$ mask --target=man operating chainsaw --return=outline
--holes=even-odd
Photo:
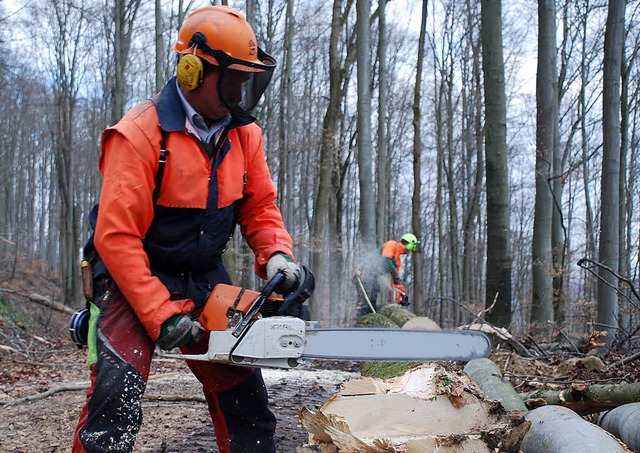
[[[195,321],[215,284],[231,282],[221,257],[237,223],[255,255],[255,274],[268,279],[281,272],[285,277],[276,292],[286,294],[299,285],[300,269],[293,261],[292,242],[275,202],[276,191],[266,163],[261,130],[250,115],[267,87],[277,62],[258,47],[253,30],[239,11],[225,6],[207,6],[194,11],[183,23],[174,47],[178,58],[175,75],[154,98],[136,105],[114,126],[103,132],[99,165],[103,181],[93,243],[97,252],[92,267],[102,262],[101,287],[94,288],[88,338],[91,385],[74,435],[73,452],[131,452],[142,421],[141,399],[146,386],[155,346],[168,350],[179,347],[183,353],[206,353],[207,336]],[[259,369],[207,362],[186,361],[202,385],[212,419],[220,452],[274,452],[275,417],[268,408],[267,393]]]
[[[400,277],[402,262],[400,256],[412,251],[418,251],[419,242],[414,234],[408,233],[403,235],[400,241],[390,240],[378,248],[374,257],[366,260],[366,264],[357,269],[353,278],[358,295],[356,311],[356,316],[360,317],[368,313],[375,312],[377,308],[378,296],[381,290],[392,290],[392,301],[403,305],[409,305],[406,289]]]

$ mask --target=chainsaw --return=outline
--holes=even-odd
[[[162,357],[227,363],[244,366],[291,369],[296,367],[313,366],[313,359],[360,361],[466,361],[487,356],[491,350],[491,342],[485,334],[475,331],[451,330],[414,330],[358,327],[350,328],[316,328],[317,322],[308,320],[308,304],[303,304],[311,295],[315,287],[315,278],[307,267],[302,266],[303,281],[298,289],[282,298],[276,297],[272,292],[284,281],[284,274],[278,273],[258,292],[230,285],[217,284],[209,296],[198,321],[202,328],[209,336],[207,352],[202,354],[186,354],[169,352],[156,348],[157,355]]]

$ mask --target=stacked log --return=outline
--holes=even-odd
[[[631,451],[620,441],[598,426],[585,420],[573,411],[565,407],[549,405],[538,408],[527,413],[524,418],[532,424],[524,436],[520,448],[525,453],[578,452],[582,453],[623,452]]]
[[[617,437],[621,440],[633,451],[640,451],[640,402],[623,405],[606,412],[599,417],[598,423],[601,427]]]
[[[486,395],[492,399],[500,402],[507,411],[517,410],[525,414],[528,410],[522,399],[510,383],[502,378],[500,371],[495,363],[486,358],[470,360],[465,366],[464,370],[481,388]]]
[[[531,408],[540,405],[558,405],[567,407],[581,415],[585,415],[605,411],[628,403],[640,401],[640,383],[608,384],[589,384],[575,380],[567,389],[559,390],[538,390],[525,395],[525,403]]]

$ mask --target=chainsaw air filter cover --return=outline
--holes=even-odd
[[[78,347],[80,348],[87,345],[89,323],[90,313],[88,309],[84,308],[80,309],[77,309],[72,316],[69,325],[69,333],[71,338]]]

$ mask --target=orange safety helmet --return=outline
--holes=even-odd
[[[181,57],[176,70],[177,77],[181,87],[190,90],[196,89],[202,81],[204,69],[200,59],[220,68],[218,92],[223,103],[232,111],[238,113],[249,113],[256,105],[269,84],[277,62],[258,47],[254,32],[242,13],[236,9],[226,6],[206,6],[196,10],[188,17],[180,28],[174,49]]]
[[[206,53],[199,47],[192,42],[194,35],[198,32],[204,33],[206,39],[206,43],[210,48],[220,50],[229,56],[249,63],[264,64],[258,57],[258,49],[256,37],[251,27],[241,12],[228,6],[205,6],[194,11],[184,22],[180,29],[174,49],[179,55],[194,54],[214,65],[219,66],[219,63],[214,56]]]

